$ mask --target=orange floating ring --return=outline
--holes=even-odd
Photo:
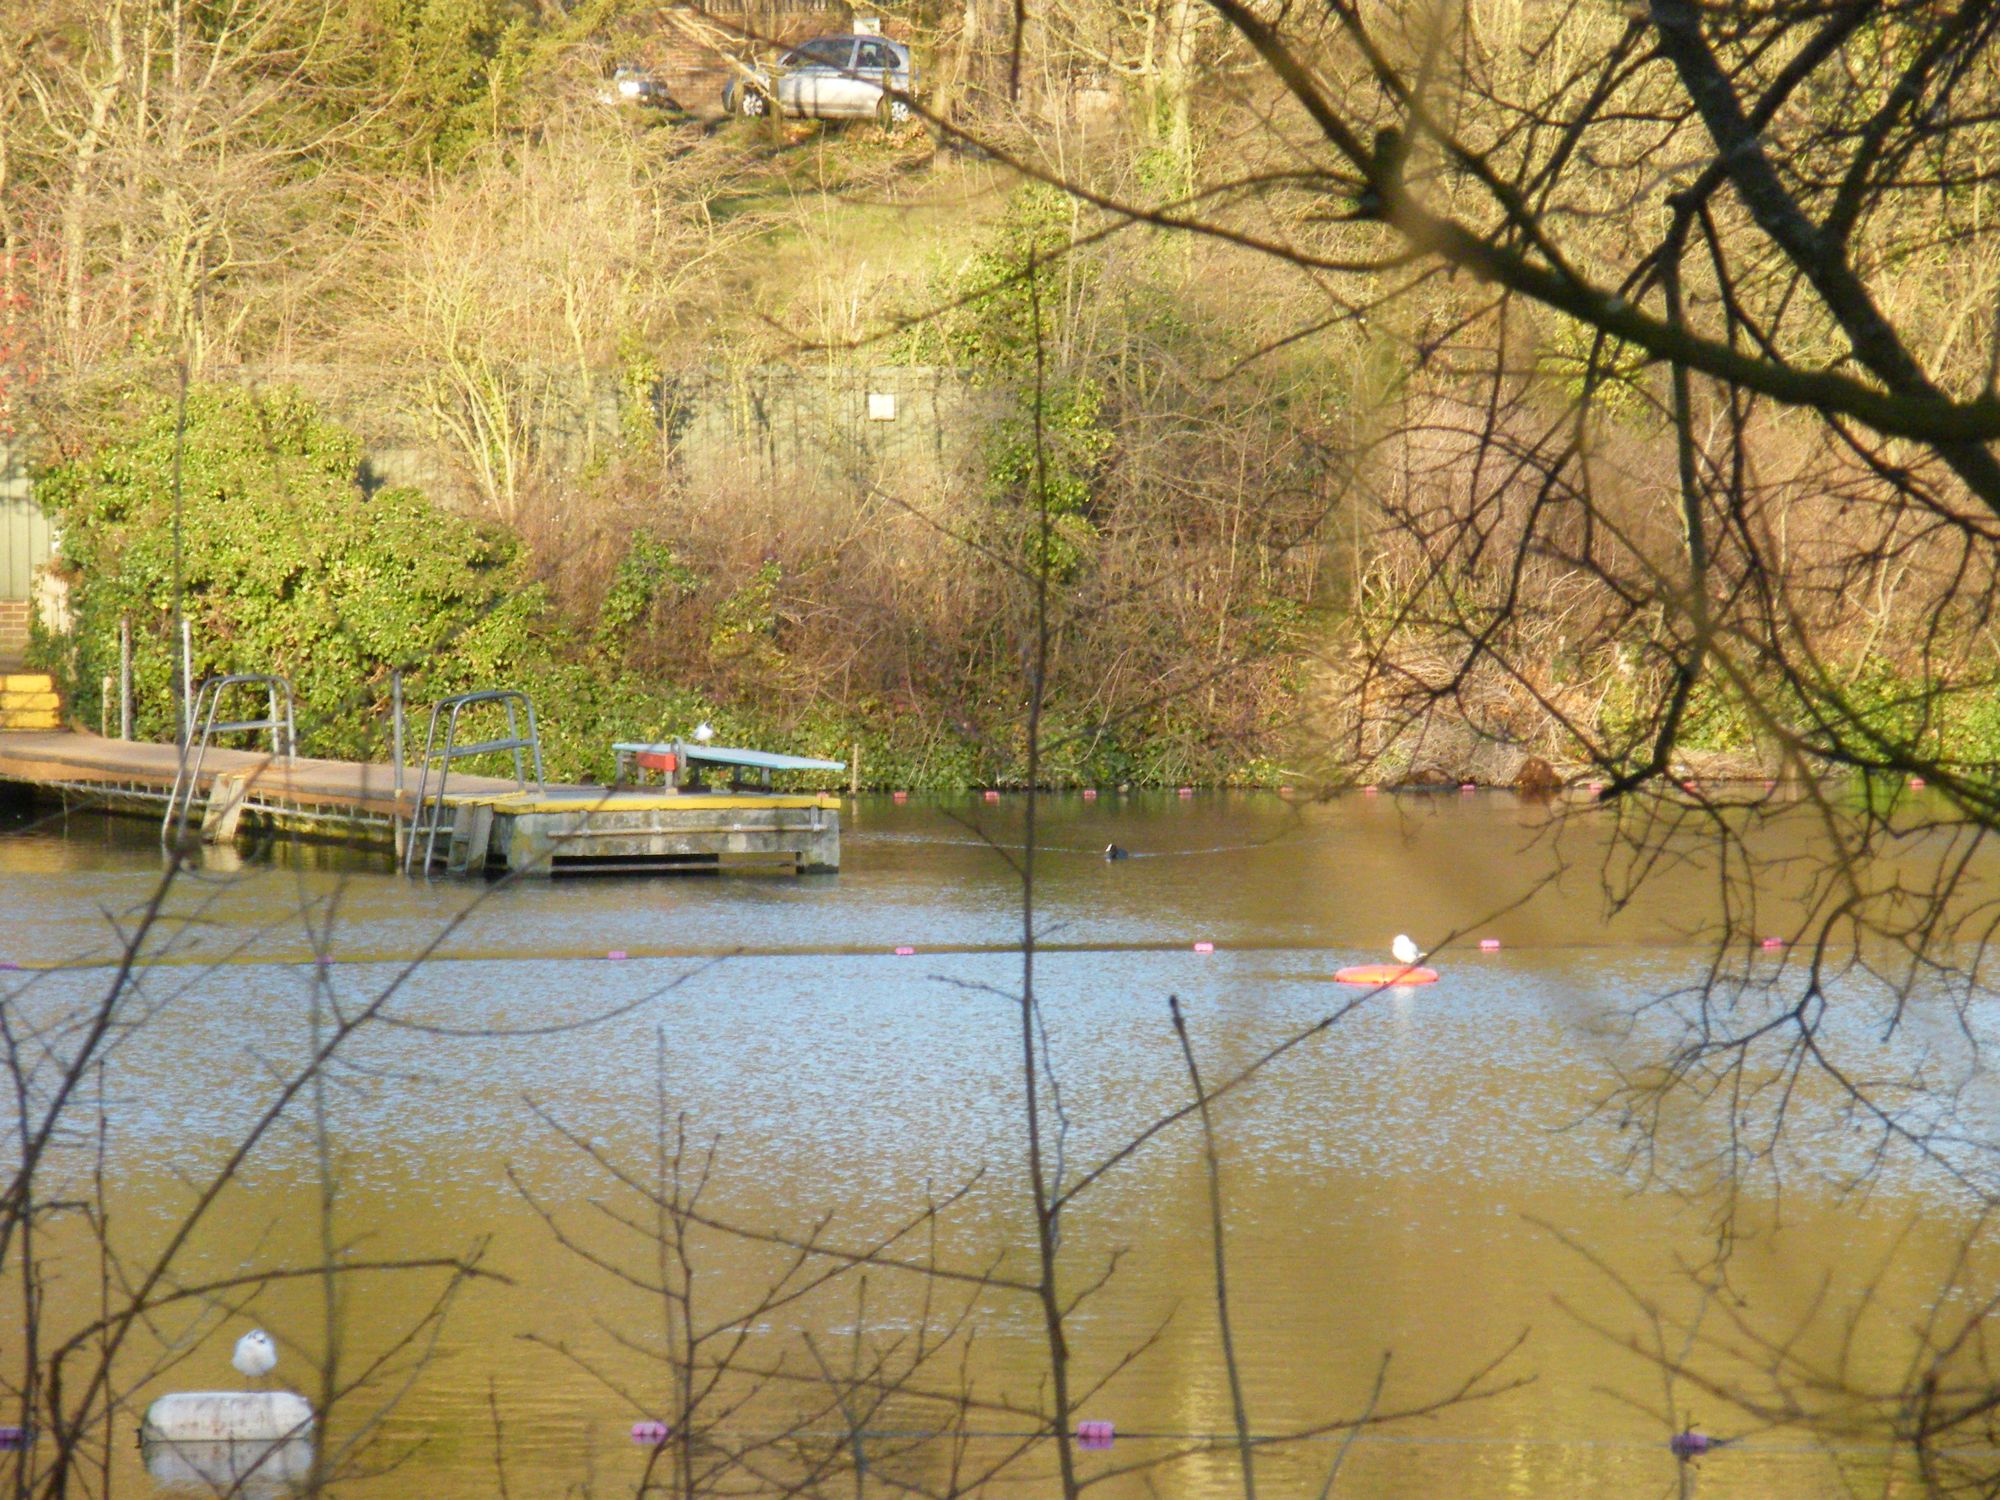
[[[1375,963],[1350,966],[1339,969],[1333,977],[1338,982],[1372,987],[1389,986],[1403,987],[1432,984],[1440,978],[1438,972],[1428,967]]]

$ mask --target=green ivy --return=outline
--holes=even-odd
[[[514,537],[436,509],[413,489],[384,489],[368,495],[356,484],[358,445],[294,394],[199,388],[190,394],[182,468],[180,571],[183,608],[193,630],[196,678],[232,672],[276,673],[290,679],[317,752],[337,756],[365,755],[378,745],[390,669],[400,666],[436,693],[490,684],[549,654],[537,632],[548,611],[543,591],[524,577]],[[97,721],[101,678],[117,671],[119,622],[131,622],[138,734],[167,739],[174,733],[175,413],[172,401],[135,393],[120,404],[120,432],[95,452],[45,472],[38,493],[59,533],[75,626],[71,636],[38,640],[38,655],[62,675],[72,706],[88,723]]]
[[[710,649],[721,657],[757,656],[775,665],[783,658],[776,641],[776,604],[783,571],[777,561],[767,559],[754,571],[750,578],[721,603],[714,613],[710,633]]]
[[[647,536],[635,537],[620,564],[600,606],[596,635],[600,649],[616,653],[629,644],[630,632],[660,600],[671,597],[686,598],[696,593],[703,583],[700,575],[680,561],[671,545]]]
[[[1102,423],[1103,391],[1094,381],[1076,378],[1044,390],[1039,415],[1032,409],[1010,411],[995,423],[988,438],[987,473],[995,501],[1021,510],[1019,553],[1028,569],[1044,568],[1051,583],[1070,584],[1083,572],[1093,553],[1098,534],[1090,517],[1095,477],[1112,452],[1113,436]],[[1045,509],[1049,521],[1045,531],[1040,521]]]

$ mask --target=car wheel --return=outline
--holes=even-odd
[[[885,131],[893,132],[907,124],[913,116],[908,100],[885,93],[877,105],[877,121]]]
[[[746,117],[756,118],[767,114],[768,102],[762,91],[746,85],[743,89],[739,101],[739,112]]]

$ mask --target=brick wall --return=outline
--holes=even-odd
[[[754,62],[812,36],[850,30],[854,9],[844,0],[768,0],[745,7],[711,8],[689,13],[695,24],[687,27],[676,23],[670,10],[635,47],[635,55],[667,88],[676,103],[690,111],[706,113],[720,110],[722,89],[731,74],[724,55]]]
[[[31,605],[30,601],[24,600],[0,600],[0,664],[9,665],[18,664],[28,644],[29,621]]]

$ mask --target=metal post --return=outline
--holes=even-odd
[[[104,737],[109,738],[109,726],[110,704],[113,678],[107,673],[102,680],[100,715],[100,734]]]
[[[850,796],[858,798],[860,785],[862,748],[860,741],[853,742],[850,766]]]
[[[132,734],[132,654],[130,617],[121,617],[120,626],[119,711],[119,739],[130,741]]]
[[[181,622],[181,649],[182,659],[180,712],[182,729],[181,742],[184,747],[190,743],[193,729],[191,622],[184,617]]]
[[[400,815],[405,785],[404,704],[402,673],[398,668],[391,673],[392,707],[392,739],[394,806],[392,817],[393,838],[396,854],[399,860],[405,855],[405,829]]]

